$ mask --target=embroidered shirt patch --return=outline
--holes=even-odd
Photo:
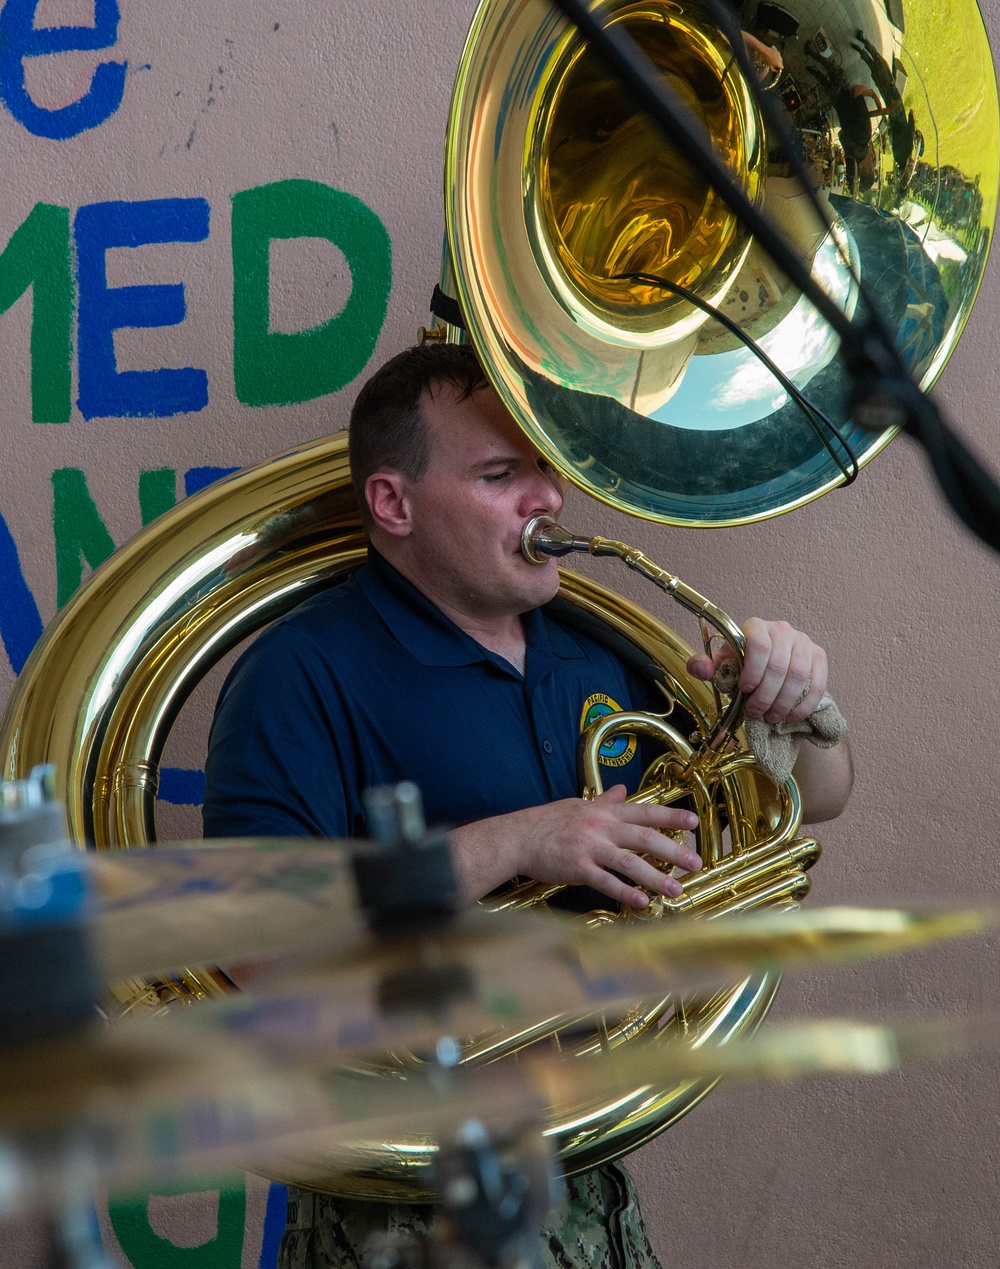
[[[609,737],[601,746],[598,752],[599,761],[603,765],[613,767],[623,767],[633,758],[637,745],[635,734],[619,733]],[[609,696],[603,693],[593,693],[584,701],[580,727],[581,733],[596,720],[608,715],[622,712],[621,706]]]

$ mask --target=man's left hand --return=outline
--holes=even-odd
[[[753,718],[763,718],[769,723],[796,723],[812,714],[826,690],[828,673],[827,653],[806,635],[783,621],[773,622],[751,617],[742,627],[746,640],[743,668],[739,680],[739,688],[744,693],[746,716]],[[698,679],[710,680],[720,665],[736,658],[731,645],[720,637],[712,640],[712,655],[697,654],[687,662],[688,672]]]

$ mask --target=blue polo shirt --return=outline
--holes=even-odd
[[[361,792],[373,785],[409,779],[422,789],[428,823],[460,824],[580,794],[575,748],[583,726],[602,713],[646,705],[639,678],[602,645],[536,609],[524,617],[527,645],[524,674],[460,629],[372,548],[367,563],[343,584],[315,596],[269,627],[241,657],[224,684],[211,730],[203,824],[207,837],[269,835],[361,836],[367,832]],[[606,785],[623,782],[633,791],[641,775],[641,759],[633,738],[618,737],[601,753]]]

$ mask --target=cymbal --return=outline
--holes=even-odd
[[[808,1022],[768,1023],[755,1036],[723,1042],[650,1044],[618,1049],[598,1062],[555,1062],[541,1058],[530,1062],[531,1080],[550,1106],[577,1107],[646,1085],[653,1088],[683,1081],[725,1079],[727,1083],[783,1082],[826,1073],[868,1075],[885,1074],[915,1060],[954,1059],[975,1043],[994,1050],[1000,1040],[1000,1019],[937,1019],[893,1024],[834,1018]]]
[[[57,1209],[69,1194],[80,1194],[97,1184],[124,1184],[180,1174],[213,1177],[238,1169],[271,1170],[273,1150],[285,1157],[279,1143],[311,1131],[321,1131],[327,1156],[351,1160],[355,1143],[397,1123],[411,1124],[427,1136],[444,1136],[468,1118],[501,1114],[505,1123],[539,1122],[545,1105],[513,1068],[470,1082],[438,1068],[423,1072],[396,1097],[385,1098],[384,1082],[358,1078],[355,1072],[291,1053],[267,1055],[247,1037],[220,1034],[212,1025],[187,1026],[194,1014],[212,1015],[209,1008],[172,1017],[149,1017],[120,1026],[87,1025],[57,1039],[27,1043],[0,1051],[0,1218],[27,1209]]]
[[[206,1033],[175,1034],[173,1028],[152,1025],[111,1028],[95,1024],[55,1040],[35,1042],[5,1049],[0,1055],[0,1214],[35,1206],[55,1206],[68,1191],[78,1192],[97,1182],[119,1183],[193,1170],[214,1172],[237,1167],[250,1148],[260,1149],[265,1141],[319,1124],[337,1125],[336,1108],[321,1081],[286,1064],[280,1069],[248,1046]]]
[[[52,1211],[97,1185],[121,1185],[178,1176],[210,1178],[213,1186],[232,1171],[275,1172],[288,1157],[289,1144],[317,1132],[322,1136],[325,1157],[346,1168],[353,1157],[357,1142],[403,1126],[435,1139],[446,1137],[471,1117],[508,1127],[540,1123],[545,1107],[540,1095],[512,1068],[457,1080],[441,1069],[423,1073],[386,1098],[384,1083],[290,1059],[278,1064],[264,1059],[252,1044],[148,1019],[121,1027],[89,1026],[59,1040],[33,1043],[0,1053],[0,1218],[29,1210]]]
[[[840,905],[787,911],[765,910],[704,918],[625,922],[601,926],[579,933],[572,946],[582,961],[598,973],[634,973],[640,985],[648,974],[682,974],[697,967],[759,972],[809,969],[912,951],[936,942],[985,933],[1000,926],[1000,909],[987,906],[945,907],[917,910]]]
[[[491,1034],[512,1025],[543,1030],[562,1018],[585,1017],[620,994],[610,978],[593,985],[579,976],[573,955],[567,955],[568,923],[522,912],[509,921],[473,908],[444,925],[393,937],[345,929],[323,950],[284,960],[281,970],[249,991],[213,1000],[184,1017],[186,1025],[208,1027],[225,1034],[244,1036],[275,1049],[342,1061],[400,1051],[434,1052],[442,1036],[464,1038]]]
[[[95,894],[91,917],[95,957],[108,980],[162,973],[188,965],[270,956],[307,947],[328,939],[333,929],[360,932],[364,926],[357,905],[347,843],[298,838],[250,838],[173,843],[142,850],[101,851],[88,855]]]
[[[585,1063],[552,1054],[474,1069],[445,1070],[429,1067],[404,1072],[395,1080],[381,1080],[341,1071],[330,1076],[344,1117],[355,1124],[354,1140],[408,1140],[419,1153],[469,1119],[505,1129],[543,1121],[552,1114],[576,1113],[584,1123],[588,1106],[604,1104],[611,1096],[632,1096],[646,1088],[648,1096],[686,1080],[706,1081],[724,1077],[728,1083],[782,1082],[827,1073],[869,1076],[887,1073],[918,1060],[951,1060],[973,1045],[994,1051],[1000,1041],[1000,1017],[973,1021],[956,1019],[888,1024],[835,1019],[769,1025],[755,1037],[720,1043],[709,1037],[696,1047],[683,1043],[636,1045]],[[316,1128],[268,1143],[266,1168],[249,1161],[248,1169],[306,1184],[311,1176],[324,1187],[337,1172],[358,1161],[348,1132],[330,1133]]]
[[[253,992],[212,1002],[189,1020],[284,1050],[334,1059],[335,1054],[373,1059],[378,1053],[433,1052],[442,1036],[479,1040],[518,1027],[521,1043],[602,1012],[677,992],[705,991],[761,969],[804,969],[904,951],[988,929],[998,921],[992,909],[916,911],[843,907],[790,912],[764,912],[712,919],[676,917],[667,920],[591,928],[565,918],[507,914],[499,922],[495,915],[471,909],[443,927],[392,937],[345,933],[328,947],[288,962],[270,986],[262,984]]]
[[[325,1158],[401,1119],[426,1135],[442,1131],[459,1116],[532,1116],[554,1101],[586,1101],[620,1082],[726,1075],[767,1080],[815,1069],[854,1069],[866,1053],[869,1070],[907,1053],[943,1043],[932,1026],[908,1034],[842,1023],[802,1039],[769,1030],[760,1040],[726,1047],[657,1045],[598,1064],[524,1062],[478,1074],[412,1061],[395,1081],[373,1081],[365,1076],[367,1055],[403,1050],[454,1060],[458,1046],[441,1041],[491,1033],[516,1021],[526,1036],[638,997],[694,990],[761,968],[808,967],[909,948],[996,925],[996,914],[986,909],[926,912],[840,908],[701,919],[677,917],[597,928],[563,917],[468,910],[439,926],[389,937],[372,933],[358,911],[347,843],[269,838],[162,846],[146,851],[103,852],[90,857],[96,893],[91,927],[100,965],[110,978],[150,974],[191,963],[271,956],[281,971],[264,991],[229,998],[178,1018],[79,1031],[59,1041],[0,1052],[0,1154],[16,1165],[0,1171],[0,1209],[60,1190],[68,1168],[108,1182],[253,1158],[263,1171],[275,1140],[298,1139],[305,1124],[322,1132]]]
[[[912,949],[934,941],[983,931],[997,924],[997,912],[987,908],[920,911],[843,907],[716,917],[626,921],[592,928],[577,920],[550,914],[462,912],[450,923],[393,937],[371,933],[357,909],[347,843],[266,838],[171,845],[140,851],[103,852],[93,857],[98,894],[93,926],[99,961],[108,979],[135,977],[193,963],[272,957],[273,987],[212,1003],[211,1015],[191,1019],[221,1035],[251,1039],[276,1051],[398,1069],[396,1058],[434,1052],[442,1036],[484,1043],[517,1027],[520,1043],[640,1000],[715,989],[736,977],[764,970],[806,969]]]
[[[772,1025],[754,1039],[698,1045],[644,1045],[588,1063],[549,1056],[472,1070],[427,1066],[386,1082],[343,1069],[323,1071],[295,1060],[281,1071],[259,1058],[252,1046],[163,1026],[160,1019],[118,1028],[88,1028],[71,1038],[28,1046],[0,1055],[0,1172],[0,1214],[57,1206],[69,1188],[75,1193],[98,1183],[117,1184],[179,1174],[218,1177],[221,1171],[236,1168],[321,1182],[355,1162],[358,1141],[407,1137],[428,1143],[449,1137],[470,1118],[506,1130],[540,1123],[557,1108],[580,1108],[614,1094],[689,1079],[725,1078],[745,1082],[785,1081],[826,1072],[878,1075],[918,1059],[955,1057],[976,1040],[994,1050],[1000,1037],[1000,1019],[958,1020],[889,1025],[843,1020]]]
[[[498,961],[491,974],[506,974],[504,996],[523,998],[534,991],[553,999],[537,971],[524,976],[524,950],[544,958],[554,975],[571,962],[579,982],[567,990],[565,1009],[572,1011],[606,999],[685,989],[720,981],[720,973],[811,967],[908,950],[941,939],[981,932],[998,924],[998,912],[985,908],[926,911],[840,907],[789,912],[765,911],[703,919],[674,916],[655,921],[638,919],[595,928],[552,914],[463,912],[448,928],[417,936],[417,942],[372,937],[358,908],[350,861],[351,843],[297,838],[258,838],[179,843],[149,849],[100,852],[91,856],[96,897],[91,926],[97,959],[107,979],[136,978],[196,964],[274,958],[318,948],[312,973],[367,965],[371,969],[420,964],[428,956],[494,956]]]

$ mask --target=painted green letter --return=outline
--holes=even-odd
[[[31,371],[32,420],[41,423],[63,423],[69,421],[71,410],[71,379],[73,288],[70,264],[69,211],[63,207],[38,203],[14,233],[0,256],[0,313],[6,312],[29,287],[34,288],[30,347]]]
[[[53,471],[53,521],[57,574],[57,604],[60,608],[82,582],[84,562],[94,570],[115,551],[115,544],[90,494],[85,473],[77,468],[64,468]],[[176,504],[176,473],[174,468],[158,468],[139,472],[138,495],[142,525],[146,526]]]
[[[53,471],[53,525],[55,541],[57,578],[57,606],[61,607],[81,583],[84,559],[93,570],[114,552],[115,544],[91,497],[84,472],[75,468],[64,468]]]
[[[317,182],[295,178],[237,193],[232,200],[232,246],[234,273],[234,371],[236,395],[243,404],[254,406],[279,405],[311,400],[339,390],[359,374],[371,356],[385,316],[391,284],[391,243],[380,218],[356,197]],[[344,310],[320,326],[290,334],[270,331],[269,264],[271,240],[302,237],[324,238],[337,246],[348,260],[353,287]]]
[[[172,468],[158,468],[139,472],[138,493],[142,525],[145,527],[176,504],[176,471]]]
[[[240,1269],[244,1238],[246,1203],[245,1188],[220,1191],[216,1232],[215,1237],[203,1244],[193,1247],[179,1247],[158,1235],[151,1227],[148,1215],[148,1195],[119,1196],[109,1202],[108,1210],[111,1223],[122,1250],[135,1269]],[[160,1186],[152,1194],[167,1195],[184,1192],[181,1187],[172,1188]]]

